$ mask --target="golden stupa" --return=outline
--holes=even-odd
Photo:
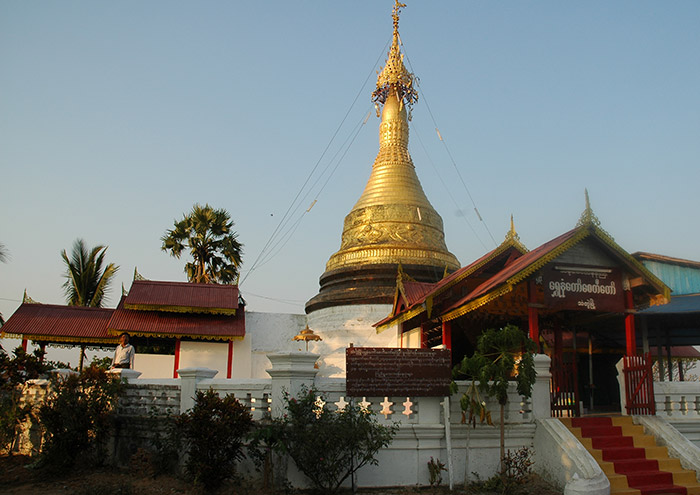
[[[459,262],[448,250],[445,243],[442,219],[429,202],[421,186],[408,150],[410,108],[419,96],[414,86],[415,76],[404,67],[398,28],[400,9],[406,5],[396,2],[393,11],[393,39],[386,63],[378,76],[376,89],[372,95],[381,117],[379,136],[380,148],[364,191],[352,210],[345,218],[340,250],[331,256],[321,277],[319,294],[306,303],[307,313],[326,307],[353,304],[384,304],[393,302],[398,267],[417,281],[436,282],[446,273],[459,269]]]

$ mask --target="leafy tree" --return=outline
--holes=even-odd
[[[51,391],[38,413],[39,420],[45,431],[45,438],[39,463],[51,471],[62,472],[74,465],[78,460],[101,464],[106,460],[108,442],[119,395],[124,387],[118,378],[108,376],[105,370],[90,366],[80,374],[73,374],[63,378],[58,376],[52,377]]]
[[[233,475],[235,463],[243,457],[243,440],[253,425],[251,413],[231,394],[221,398],[210,388],[207,392],[196,391],[194,408],[176,418],[176,431],[180,432],[186,444],[188,455],[186,462],[187,473],[193,478],[195,484],[201,484],[209,491],[218,488],[224,480]]]
[[[43,361],[44,352],[40,349],[36,349],[33,354],[29,354],[21,347],[17,347],[14,351],[14,357],[10,358],[0,345],[0,450],[6,450],[11,454],[14,447],[17,429],[29,416],[32,412],[32,405],[22,401],[22,390],[21,385],[30,379],[37,378],[51,368],[51,364]]]
[[[64,288],[68,304],[76,306],[101,307],[110,284],[119,267],[112,263],[105,266],[105,259],[106,246],[97,246],[89,250],[82,239],[76,239],[69,257],[65,250],[61,254],[66,267]]]
[[[169,251],[172,256],[179,259],[183,251],[188,249],[194,261],[186,263],[184,270],[190,282],[199,283],[220,283],[224,284],[235,283],[238,277],[241,264],[242,246],[237,239],[237,235],[232,229],[234,223],[225,209],[215,209],[207,204],[203,206],[195,204],[190,212],[183,216],[183,220],[174,222],[174,228],[170,230],[161,238],[163,251]]]
[[[533,354],[535,350],[535,343],[523,332],[517,326],[509,324],[499,330],[493,329],[486,330],[478,339],[476,352],[485,358],[484,363],[479,373],[480,388],[497,400],[500,406],[500,444],[501,474],[505,470],[504,461],[505,455],[504,438],[504,412],[508,397],[508,386],[511,378],[515,377],[518,394],[527,398],[531,397],[533,387],[536,377]]]
[[[277,431],[271,437],[276,439],[278,448],[287,453],[294,461],[296,465],[311,481],[320,493],[328,494],[337,492],[342,483],[355,472],[367,464],[378,465],[376,454],[380,449],[389,445],[398,428],[396,424],[389,426],[379,424],[373,412],[348,403],[342,411],[332,411],[325,407],[325,403],[315,390],[302,390],[298,398],[285,397],[288,413],[281,419],[275,420],[273,428]]]
[[[470,382],[467,389],[462,395],[460,399],[460,406],[462,413],[462,423],[468,424],[466,441],[465,446],[465,469],[464,484],[467,485],[469,471],[469,449],[471,433],[471,429],[476,427],[477,417],[482,425],[485,421],[488,425],[493,426],[491,415],[486,406],[486,403],[480,392],[477,381],[480,377],[481,371],[488,363],[487,358],[478,352],[476,352],[471,356],[465,356],[461,362],[453,368],[452,374],[453,380],[462,380],[466,379]],[[458,391],[457,384],[453,381],[451,385],[451,391],[453,394]]]

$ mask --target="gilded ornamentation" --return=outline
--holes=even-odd
[[[418,179],[408,148],[409,131],[406,106],[416,100],[417,96],[412,88],[413,75],[406,71],[401,58],[398,33],[398,21],[399,11],[404,5],[397,2],[393,11],[394,29],[394,38],[387,63],[379,77],[373,99],[383,105],[381,113],[382,119],[379,129],[379,150],[365,189],[350,213],[345,218],[340,250],[331,257],[327,264],[327,271],[354,265],[404,263],[439,267],[441,272],[446,267],[451,271],[460,267],[457,259],[448,251],[445,243],[442,219],[429,202]]]

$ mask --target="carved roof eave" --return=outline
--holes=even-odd
[[[631,272],[635,272],[643,278],[668,301],[670,297],[670,289],[659,279],[617,244],[608,233],[596,225],[589,223],[577,226],[578,232],[570,239],[541,257],[536,259],[532,263],[509,278],[502,284],[496,287],[487,293],[456,308],[442,315],[443,322],[453,320],[483,306],[507,293],[511,292],[515,286],[532,275],[548,263],[588,237],[593,236],[613,251]]]
[[[450,280],[442,285],[438,283],[436,289],[420,301],[415,303],[413,307],[407,309],[400,313],[391,315],[383,320],[375,324],[378,333],[383,331],[392,326],[400,324],[411,319],[432,307],[432,303],[436,297],[450,289],[457,284],[487,265],[502,254],[509,249],[513,248],[522,254],[528,253],[528,249],[522,244],[517,236],[507,236],[505,241],[480,261],[455,272],[446,278]],[[394,305],[395,312],[398,305]]]

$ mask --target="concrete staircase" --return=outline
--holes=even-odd
[[[682,468],[679,460],[670,458],[666,447],[657,446],[654,436],[646,435],[642,426],[634,424],[632,418],[627,416],[608,417],[561,418],[562,423],[571,431],[596,460],[610,481],[611,495],[660,495],[665,494],[700,495],[700,485],[697,481],[697,473]]]

